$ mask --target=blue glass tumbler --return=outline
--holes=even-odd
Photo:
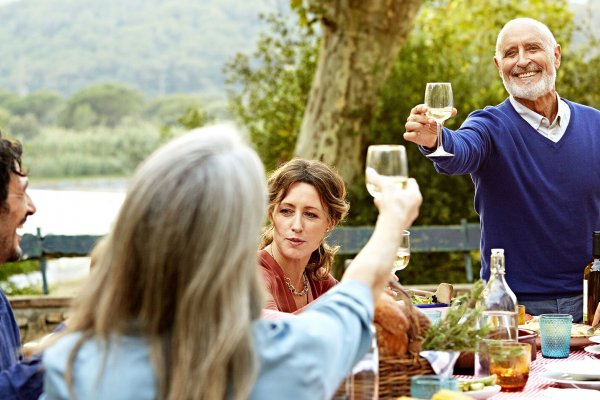
[[[428,400],[441,389],[447,389],[457,391],[458,389],[458,383],[455,378],[435,375],[419,375],[411,377],[410,395],[415,398]]]
[[[565,358],[569,357],[572,322],[572,316],[569,314],[541,314],[540,319],[541,350],[543,358]]]

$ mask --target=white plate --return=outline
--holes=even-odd
[[[492,386],[485,386],[484,389],[479,390],[475,391],[471,391],[461,392],[477,400],[484,400],[500,392],[501,388],[502,387],[498,385],[494,385]]]
[[[589,337],[588,339],[593,342],[596,343],[600,344],[600,335],[596,335],[596,336]]]
[[[574,378],[569,375],[558,372],[550,371],[546,371],[539,374],[540,377],[547,379],[559,384],[560,387],[574,388],[591,389],[600,390],[600,380],[596,380],[592,381],[588,380],[578,380]]]
[[[588,380],[586,381],[595,380],[600,381],[600,360],[585,359],[585,360],[562,362],[548,365],[547,370],[561,374],[567,377],[567,379],[581,380]]]
[[[595,354],[600,354],[600,344],[596,344],[596,345],[587,346],[584,350],[587,352]]]

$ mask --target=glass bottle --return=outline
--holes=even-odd
[[[584,307],[583,311],[584,315],[584,320],[587,324],[592,325],[596,309],[600,300],[600,231],[594,231],[592,238],[592,260],[588,263],[584,269],[584,280],[583,287]]]
[[[490,342],[497,341],[518,341],[518,306],[515,294],[512,292],[505,279],[505,262],[504,249],[492,249],[490,265],[490,277],[483,292],[484,309],[480,320],[480,324],[489,326],[489,332],[486,337],[480,345],[478,350],[475,354],[475,376],[484,376],[489,375],[488,367],[485,355],[485,348]]]
[[[379,378],[379,366],[378,347],[376,338],[375,327],[371,324],[372,335],[372,339],[370,347],[368,351],[360,361],[353,367],[351,376],[350,387],[350,400],[375,400],[379,398],[378,394]]]

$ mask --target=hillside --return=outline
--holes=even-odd
[[[252,48],[262,24],[258,17],[259,12],[272,9],[277,0],[201,0],[19,0],[0,5],[0,60],[0,88],[23,94],[46,88],[56,89],[66,96],[91,83],[110,80],[129,84],[141,90],[149,96],[178,92],[201,92],[210,96],[222,97],[222,67],[236,52]]]
[[[264,29],[264,24],[258,17],[259,13],[288,7],[289,0],[36,0],[0,0],[0,60],[0,88],[21,94],[31,93],[43,89],[54,89],[67,96],[92,83],[108,81],[118,81],[139,89],[148,97],[181,92],[202,94],[205,99],[222,101],[224,97],[222,67],[237,52],[249,53],[254,50],[258,33]],[[594,20],[587,25],[596,29],[596,35],[600,37],[600,0],[571,0],[579,22],[594,14]],[[576,32],[573,40],[580,43],[585,36]]]

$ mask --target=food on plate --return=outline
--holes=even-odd
[[[448,283],[440,283],[437,288],[435,293],[427,291],[415,289],[408,290],[413,304],[438,304],[436,303],[450,304],[454,296],[454,292],[453,285]]]
[[[489,376],[478,378],[466,380],[460,379],[458,381],[458,387],[460,391],[464,392],[481,390],[488,386],[495,386],[497,378],[496,374],[494,374]]]

